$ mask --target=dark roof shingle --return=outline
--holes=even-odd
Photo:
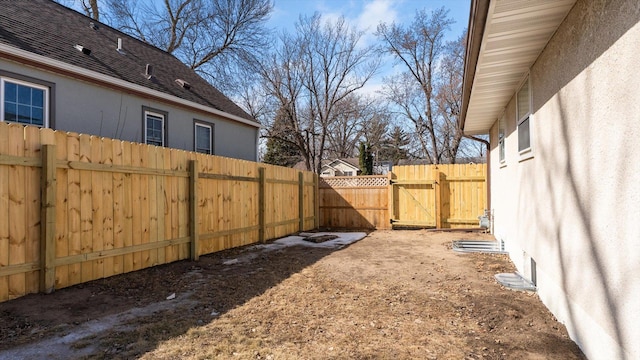
[[[0,42],[17,48],[139,85],[228,113],[252,121],[256,121],[232,101],[171,54],[143,42],[70,9],[49,0],[0,0]],[[146,64],[152,64],[154,79],[150,80],[144,76]],[[177,84],[175,79],[181,79],[191,84],[191,88],[187,89]],[[73,47],[78,44],[92,51],[89,56]],[[123,55],[116,50],[118,38],[123,39]],[[89,26],[92,22],[97,25],[97,30]]]

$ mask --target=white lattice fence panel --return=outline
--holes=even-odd
[[[321,177],[320,183],[320,187],[343,188],[356,187],[363,188],[380,187],[384,187],[389,185],[389,178],[384,175],[380,176],[357,176],[335,177]]]

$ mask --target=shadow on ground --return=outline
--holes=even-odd
[[[50,295],[34,294],[0,304],[0,358],[28,356],[55,358],[66,358],[86,356],[111,357],[134,357],[153,349],[159,343],[185,333],[192,328],[200,326],[243,304],[337,250],[336,248],[320,248],[297,246],[267,250],[249,246],[201,256],[199,261],[181,261],[98,280],[59,290]]]

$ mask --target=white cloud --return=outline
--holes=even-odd
[[[395,6],[399,5],[399,1],[387,0],[373,0],[366,3],[363,7],[362,11],[355,20],[354,22],[359,30],[364,31],[364,35],[361,41],[362,45],[370,45],[375,43],[376,39],[374,34],[377,28],[380,23],[391,23],[397,20],[398,16],[397,10]]]
[[[397,11],[393,5],[397,4],[397,1],[387,0],[373,0],[365,4],[362,12],[357,19],[358,28],[365,31],[375,31],[377,25],[382,22],[389,23],[396,21],[397,17]]]

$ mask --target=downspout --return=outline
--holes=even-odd
[[[490,212],[492,210],[491,203],[491,165],[490,146],[490,142],[486,140],[472,136],[473,135],[467,135],[463,133],[463,137],[476,141],[483,143],[486,147],[487,169],[487,181],[486,179],[487,187],[487,208]]]

